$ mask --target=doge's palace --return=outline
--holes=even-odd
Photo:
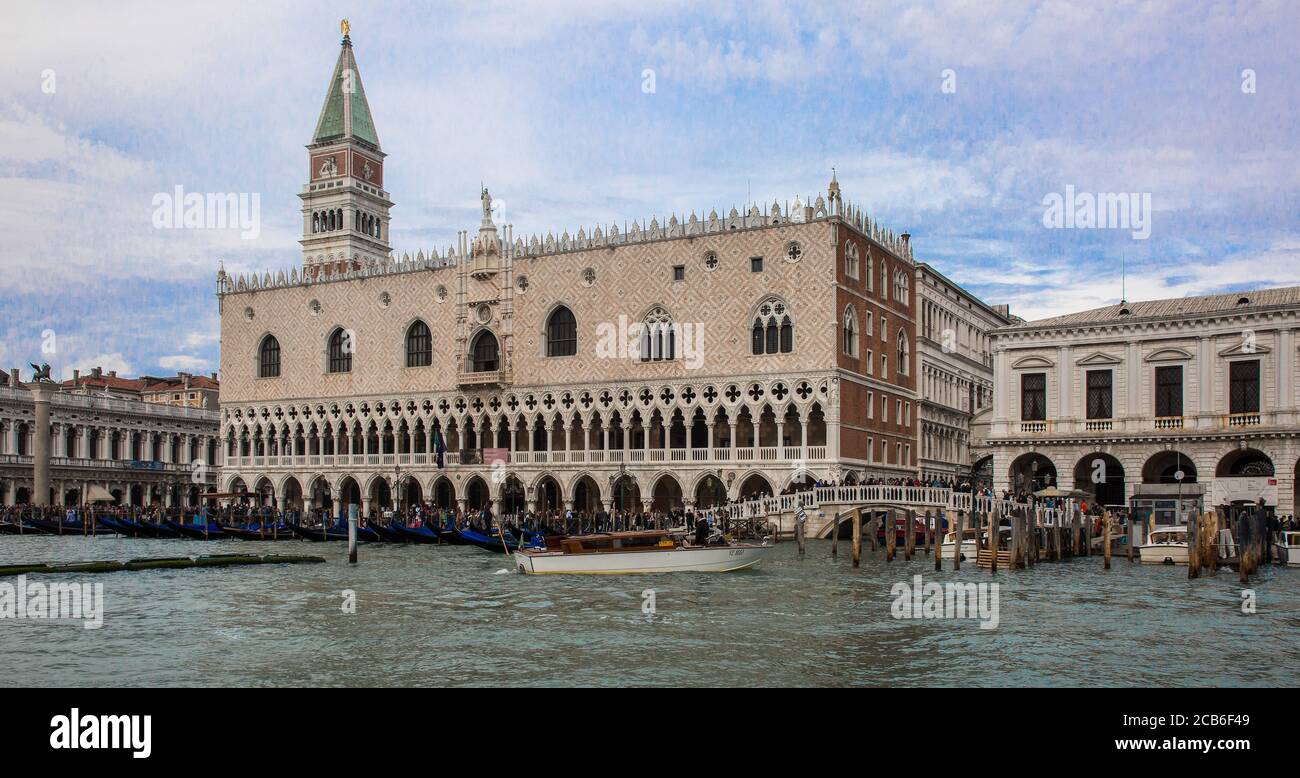
[[[481,222],[446,248],[394,255],[389,246],[391,197],[382,184],[386,161],[349,40],[346,36],[308,152],[311,176],[303,189],[303,268],[251,276],[217,273],[221,321],[223,489],[286,508],[360,506],[364,513],[426,501],[445,507],[523,510],[674,509],[805,488],[815,479],[842,482],[916,476],[918,467],[916,270],[908,234],[893,234],[843,198],[834,175],[825,193],[814,198],[627,222],[524,237],[499,220],[489,190],[480,191]]]

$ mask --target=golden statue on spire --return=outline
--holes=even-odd
[[[340,31],[344,37],[348,37],[350,33],[350,25],[349,20],[345,18],[340,21]]]

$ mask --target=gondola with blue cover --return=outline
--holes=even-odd
[[[519,549],[520,543],[512,532],[506,531],[503,538],[500,530],[493,530],[491,536],[469,527],[456,529],[455,531],[464,542],[495,553],[513,553]],[[540,536],[525,532],[524,535],[523,548],[538,546]]]
[[[220,525],[210,521],[198,524],[186,524],[169,520],[163,523],[182,537],[197,540],[214,540],[226,538],[224,530]]]
[[[346,520],[322,527],[306,527],[295,522],[285,522],[293,534],[304,539],[318,542],[333,541],[348,541],[348,526]],[[357,540],[361,542],[380,542],[380,536],[369,527],[357,526]]]

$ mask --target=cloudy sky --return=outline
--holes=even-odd
[[[216,370],[219,350],[215,273],[219,259],[231,270],[284,270],[299,263],[299,191],[307,176],[306,150],[338,52],[338,19],[348,17],[365,87],[387,159],[386,184],[394,199],[392,239],[399,253],[450,244],[457,230],[476,227],[480,180],[490,187],[520,235],[744,205],[748,193],[760,204],[823,192],[834,165],[846,196],[898,231],[912,232],[915,254],[984,297],[1032,319],[1116,302],[1125,266],[1129,300],[1300,283],[1300,66],[1293,55],[1300,5],[1288,0],[1245,2],[852,2],[710,4],[536,0],[532,2],[181,2],[77,3],[19,3],[5,12],[6,45],[0,48],[0,366],[45,359],[61,374],[95,365],[130,373]],[[181,186],[185,191],[258,194],[261,226],[255,239],[232,230],[157,229],[153,224],[154,196]],[[1046,197],[1078,192],[1150,194],[1149,238],[1116,229],[1049,229],[1044,223]]]

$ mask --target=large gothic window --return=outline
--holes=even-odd
[[[499,370],[499,348],[497,340],[493,333],[487,330],[482,330],[472,341],[470,352],[471,366],[471,372],[490,372]]]
[[[572,356],[577,353],[577,333],[576,320],[571,310],[565,306],[559,306],[551,314],[546,325],[546,356],[551,357]]]
[[[353,342],[350,334],[341,327],[333,331],[328,342],[328,372],[333,373],[345,373],[352,371],[352,364]]]
[[[910,370],[910,345],[905,332],[900,328],[897,343],[897,370],[900,375],[907,375]]]
[[[406,367],[426,367],[432,364],[432,339],[429,327],[421,320],[417,320],[408,327],[406,335]]]
[[[676,345],[675,330],[671,317],[664,309],[656,307],[648,314],[643,322],[640,344],[640,361],[669,361],[675,359]]]
[[[854,243],[850,242],[846,244],[845,253],[845,272],[848,277],[855,279],[859,278],[859,256],[857,247]]]
[[[266,335],[259,348],[258,377],[263,378],[269,378],[280,377],[280,345],[274,335]]]
[[[752,353],[756,355],[763,354],[791,353],[793,344],[793,323],[786,304],[778,298],[771,298],[763,302],[757,309],[751,332],[752,346]]]

